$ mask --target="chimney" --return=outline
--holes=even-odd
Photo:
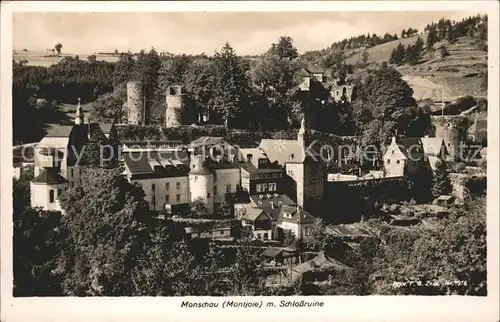
[[[391,142],[392,143],[396,143],[396,136],[393,136]]]

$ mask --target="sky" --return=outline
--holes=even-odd
[[[201,53],[212,54],[228,41],[239,55],[253,55],[263,53],[281,36],[286,35],[292,37],[300,53],[311,50],[323,49],[336,41],[366,33],[384,34],[386,32],[400,34],[401,29],[411,27],[421,30],[429,23],[443,17],[453,20],[459,20],[467,16],[475,15],[474,12],[457,12],[436,11],[432,12],[242,12],[235,13],[225,12],[156,12],[152,13],[140,12],[135,13],[129,12],[116,13],[102,12],[98,13],[50,12],[46,13],[34,12],[13,13],[13,50],[44,51],[58,43],[63,45],[63,52],[76,54],[100,52],[125,51],[130,50],[134,52],[153,47],[158,51],[192,54]]]

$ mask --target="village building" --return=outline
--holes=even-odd
[[[306,119],[303,118],[300,129],[297,136],[297,140],[267,139],[262,140],[259,147],[268,157],[271,162],[280,165],[286,172],[287,177],[290,179],[291,191],[289,194],[300,207],[313,214],[321,212],[323,203],[325,184],[327,178],[325,162],[319,153],[311,146],[312,142],[308,128],[306,128]]]
[[[399,138],[393,137],[385,153],[383,158],[385,174],[385,177],[402,177],[409,173],[413,172],[422,167],[430,167],[430,169],[435,170],[439,162],[444,159],[447,154],[447,151],[442,138],[431,138],[427,137],[421,138]]]
[[[299,206],[287,196],[283,194],[268,194],[251,195],[249,203],[239,203],[235,204],[235,217],[242,221],[243,226],[251,227],[254,238],[264,240],[272,239],[279,240],[283,238],[284,231],[289,230],[300,240],[306,240],[310,238],[315,219],[312,215]]]
[[[84,153],[84,148],[90,138],[91,134],[97,131],[102,131],[100,123],[85,123],[85,118],[79,102],[77,109],[74,125],[50,125],[45,136],[39,143],[34,146],[34,179],[30,182],[31,192],[31,207],[40,207],[46,210],[61,211],[58,200],[62,193],[69,187],[73,186],[80,178],[82,170],[86,165],[86,161],[83,157]]]

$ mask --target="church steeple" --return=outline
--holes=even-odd
[[[308,129],[306,129],[306,122],[305,117],[303,117],[301,122],[301,126],[298,132],[297,138],[299,145],[301,148],[301,149],[303,153],[308,145]]]
[[[84,122],[84,114],[81,107],[80,102],[80,98],[78,98],[78,104],[77,106],[75,119],[74,121],[76,125],[83,124]]]

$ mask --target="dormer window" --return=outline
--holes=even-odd
[[[294,154],[290,154],[289,156],[289,160],[293,160],[294,158]]]
[[[292,218],[292,215],[290,213],[286,212],[284,213],[283,214],[284,218],[289,218],[287,219]]]

